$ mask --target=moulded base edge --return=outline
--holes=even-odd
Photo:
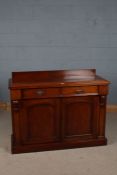
[[[86,140],[75,142],[68,143],[64,142],[51,143],[45,144],[34,144],[28,145],[30,144],[24,145],[15,145],[15,143],[13,137],[13,135],[11,138],[12,142],[11,149],[12,149],[11,151],[13,154],[20,153],[38,152],[43,151],[58,150],[69,149],[76,148],[87,147],[91,147],[98,146],[107,145],[107,139],[103,137],[101,138],[96,139]]]

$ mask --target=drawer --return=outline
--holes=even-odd
[[[65,95],[86,95],[84,94],[88,95],[89,93],[89,95],[93,94],[91,95],[98,94],[98,87],[96,86],[79,86],[77,87],[67,87],[62,89],[62,94]]]
[[[35,88],[37,89],[28,89],[22,90],[22,97],[25,98],[41,98],[52,97],[56,97],[60,95],[60,91],[59,88],[43,88],[45,89],[39,88]]]

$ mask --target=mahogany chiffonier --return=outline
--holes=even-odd
[[[11,100],[12,122],[12,153],[19,153],[39,151],[61,149],[73,148],[91,146],[107,145],[107,140],[105,136],[106,103],[106,99],[108,92],[110,82],[97,75],[95,69],[82,69],[80,70],[73,70],[39,71],[16,72],[12,72],[12,76],[9,82],[10,96]]]

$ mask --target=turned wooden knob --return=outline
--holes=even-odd
[[[43,95],[44,94],[44,90],[37,90],[36,94],[37,93],[39,95]]]
[[[84,90],[82,89],[78,89],[74,92],[77,94],[85,93],[84,92]]]

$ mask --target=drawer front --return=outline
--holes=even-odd
[[[98,87],[96,86],[80,86],[76,87],[71,87],[63,88],[62,90],[62,94],[65,96],[69,95],[67,96],[72,95],[89,95],[87,94],[91,95],[98,94]]]
[[[35,89],[28,89],[22,90],[22,97],[27,99],[28,98],[43,98],[52,97],[56,97],[60,95],[60,91],[59,88],[46,88],[48,89],[44,88],[46,89],[37,88]]]

